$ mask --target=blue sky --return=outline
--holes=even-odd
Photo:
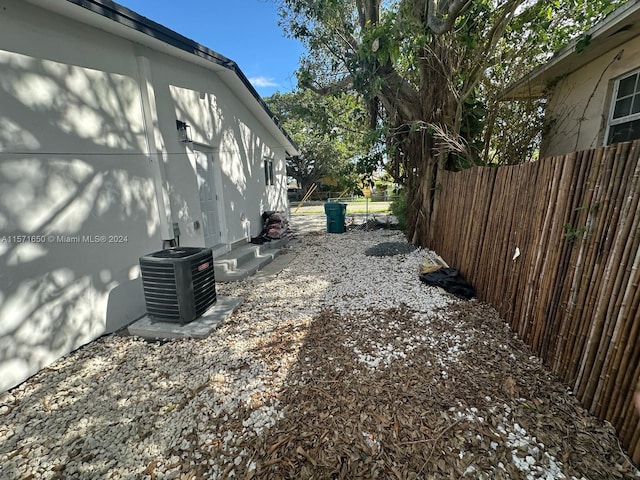
[[[261,96],[266,97],[278,91],[282,93],[292,91],[296,85],[295,71],[298,65],[298,60],[304,49],[300,42],[285,37],[282,28],[278,26],[277,4],[271,0],[117,0],[116,2],[215,51],[236,62]]]

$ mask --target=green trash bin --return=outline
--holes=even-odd
[[[324,208],[327,219],[327,233],[342,233],[346,231],[345,221],[346,217],[346,203],[332,202],[328,202],[324,204]]]

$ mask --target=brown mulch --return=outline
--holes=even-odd
[[[240,467],[235,472],[237,478],[302,479],[361,479],[537,478],[634,479],[636,470],[621,450],[613,428],[589,414],[569,392],[510,330],[490,306],[477,301],[457,303],[444,313],[421,319],[403,306],[387,311],[371,311],[367,318],[343,317],[328,309],[312,322],[299,353],[297,365],[292,369],[280,399],[286,414],[266,435],[244,449],[252,450],[257,469],[247,472]],[[380,346],[389,345],[391,360],[367,367],[366,361],[380,356]],[[394,356],[395,351],[409,353]],[[417,340],[409,346],[407,339]]]

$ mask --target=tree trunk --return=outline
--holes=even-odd
[[[435,36],[418,54],[419,85],[413,85],[399,75],[390,63],[378,64],[378,73],[386,79],[376,97],[384,109],[384,118],[389,122],[394,139],[391,143],[403,154],[393,159],[403,167],[401,175],[405,181],[407,200],[407,240],[422,247],[428,244],[434,206],[438,169],[445,165],[444,159],[449,146],[459,143],[460,122],[458,120],[461,100],[457,91],[460,87],[456,82],[456,76],[460,66],[462,52],[454,47],[455,42],[449,34]]]
[[[404,157],[408,159],[405,169],[409,170],[407,177],[406,189],[407,201],[407,238],[411,243],[422,246],[426,246],[428,240],[433,210],[436,179],[438,169],[437,160],[433,146],[433,136],[423,129],[413,132],[407,133],[407,137],[403,144]]]

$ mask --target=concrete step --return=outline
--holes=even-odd
[[[288,237],[275,240],[260,245],[249,243],[240,246],[218,257],[214,258],[214,272],[216,281],[222,282],[235,281],[240,281],[257,272],[279,255],[281,250],[289,241]]]

